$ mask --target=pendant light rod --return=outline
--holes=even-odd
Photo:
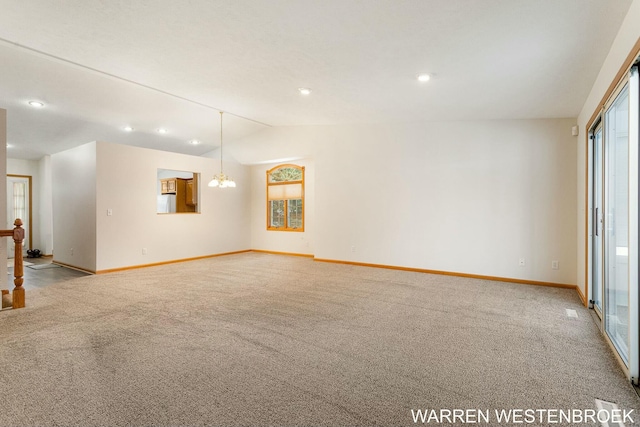
[[[212,180],[208,184],[209,187],[227,188],[235,188],[236,184],[234,180],[229,176],[224,174],[223,169],[223,111],[219,111],[220,115],[220,175],[214,175]]]
[[[223,128],[222,130],[223,122],[223,111],[220,111],[220,140],[221,144],[220,149],[220,165],[221,165],[220,169],[221,175],[223,172]]]

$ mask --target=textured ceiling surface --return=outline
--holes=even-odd
[[[199,155],[219,145],[219,121],[216,110],[225,110],[225,139],[239,138],[269,126],[277,126],[485,119],[576,117],[630,5],[632,0],[325,0],[213,1],[209,0],[99,1],[0,0],[0,107],[8,109],[10,157],[34,158],[97,139]],[[46,108],[35,111],[25,103],[33,98],[46,102]],[[434,77],[426,84],[417,83],[416,73],[428,72]],[[305,97],[298,93],[299,86],[312,88],[312,94]],[[130,123],[137,131],[126,134],[120,128]],[[204,144],[191,147],[186,141],[196,138]],[[158,126],[169,129],[167,136],[155,133]]]

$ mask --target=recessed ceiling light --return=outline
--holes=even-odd
[[[191,140],[188,142],[193,145],[197,145],[200,144],[200,141],[195,139]]]
[[[429,81],[431,77],[429,74],[423,73],[418,75],[417,78],[420,82],[425,82]]]
[[[27,102],[33,107],[38,108],[40,108],[44,107],[44,103],[43,103],[39,101],[31,101]]]
[[[157,132],[161,134],[166,134],[168,131],[164,128],[160,128],[156,130],[158,131]]]
[[[122,129],[127,132],[131,132],[135,129],[134,128],[130,126],[126,126]]]
[[[298,88],[300,94],[304,95],[308,95],[312,92],[311,89],[307,88]]]

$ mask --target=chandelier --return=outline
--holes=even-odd
[[[224,112],[220,111],[220,139],[221,143],[220,148],[220,174],[214,175],[212,180],[208,184],[209,187],[230,188],[235,188],[236,184],[231,177],[223,173],[223,142],[222,123],[222,119],[223,113]]]

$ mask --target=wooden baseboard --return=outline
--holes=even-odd
[[[55,259],[51,261],[53,262],[51,263],[55,264],[68,268],[91,274],[96,274],[96,272],[92,270],[90,270],[76,266],[69,264],[57,261]]]
[[[588,307],[588,302],[586,297],[582,291],[582,289],[577,285],[576,284],[575,288],[582,302],[585,307]]]
[[[302,254],[298,253],[284,252],[272,251],[255,249],[251,249],[251,252],[263,253],[270,254],[281,255],[294,256],[303,257],[314,258],[314,254]]]
[[[359,266],[389,269],[423,273],[461,277],[504,282],[517,283],[522,284],[553,287],[571,289],[577,289],[577,285],[548,282],[535,281],[520,279],[481,275],[455,272],[454,272],[406,267],[378,264],[364,263],[347,261],[324,259],[314,258],[315,261],[352,265]]]
[[[189,258],[179,259],[147,264],[136,265],[111,269],[99,270],[94,273],[96,274],[105,274],[129,270],[163,265],[186,262],[191,261],[210,258],[223,256],[244,253],[252,251],[248,249],[244,250],[214,254],[208,255]]]
[[[293,256],[309,258],[313,258],[314,261],[367,267],[380,268],[404,271],[460,277],[522,284],[570,289],[576,290],[582,302],[586,304],[584,295],[578,285],[510,278],[446,271],[378,264],[316,258],[313,254],[305,254],[262,250],[256,249],[243,250],[167,261],[123,267],[120,268],[92,271],[64,263],[59,262],[54,260],[53,263],[85,272],[96,274],[104,274],[142,268],[185,262],[229,255],[252,252],[288,256]]]

